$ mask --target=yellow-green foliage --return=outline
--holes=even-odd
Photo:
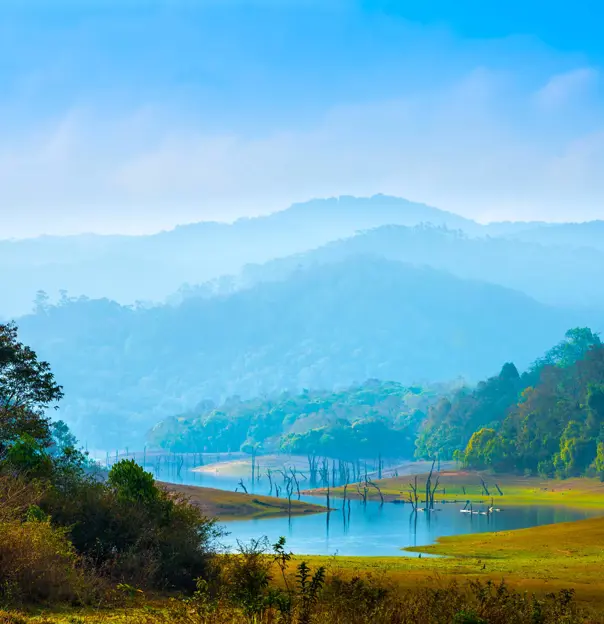
[[[84,588],[83,578],[77,567],[77,557],[64,529],[52,527],[48,521],[21,522],[17,520],[0,523],[0,595],[5,601],[20,602],[70,600],[77,598]]]
[[[26,620],[19,614],[5,614],[5,624],[21,624],[26,621],[42,624],[277,624],[283,623],[300,624],[544,624],[595,624],[603,622],[601,616],[577,606],[572,592],[562,591],[540,598],[528,593],[511,591],[505,583],[455,582],[448,584],[433,578],[433,586],[409,590],[401,590],[372,578],[363,579],[359,578],[347,579],[335,576],[328,581],[315,600],[310,603],[297,602],[291,610],[284,604],[273,603],[252,616],[246,614],[245,609],[223,602],[169,600],[134,603],[125,608],[102,609],[44,614]]]

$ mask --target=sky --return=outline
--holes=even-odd
[[[599,0],[490,2],[463,0],[119,0],[3,0],[0,10],[0,238],[79,233],[145,233],[200,220],[228,220],[272,212],[315,197],[385,193],[433,205],[479,220],[604,220],[604,37],[600,34],[604,8]]]

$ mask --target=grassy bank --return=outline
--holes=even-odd
[[[427,588],[449,588],[454,581],[462,588],[471,580],[500,582],[504,578],[510,589],[544,596],[565,589],[574,589],[578,603],[595,614],[604,611],[604,517],[588,520],[514,531],[440,538],[435,545],[407,549],[418,554],[418,557],[382,558],[360,557],[295,557],[290,563],[290,574],[292,579],[297,564],[304,560],[314,569],[325,565],[328,578],[352,579],[358,577],[377,585],[415,594]],[[107,609],[58,610],[45,614],[48,622],[94,624],[105,622],[170,622],[170,598],[149,596],[128,607]],[[439,554],[441,558],[419,558],[420,553]],[[0,616],[0,622],[14,623],[11,619],[3,620]],[[594,618],[585,621],[595,622],[602,620]]]
[[[200,508],[205,515],[222,521],[243,520],[271,516],[275,517],[286,516],[290,513],[289,503],[287,499],[201,487],[181,485],[160,482],[159,484],[168,491],[183,495],[189,499],[191,503]],[[296,500],[291,500],[291,515],[300,515],[325,512],[325,507]]]
[[[466,471],[447,471],[439,474],[439,484],[435,497],[435,501],[458,502],[471,501],[476,504],[489,504],[492,498],[496,506],[506,505],[562,505],[574,507],[604,508],[604,483],[595,479],[579,478],[563,480],[522,477],[515,475],[493,475],[485,473]],[[407,500],[412,477],[407,475],[374,481],[387,501]],[[425,498],[424,490],[427,474],[420,474],[418,478],[418,492],[421,501]],[[360,498],[355,484],[350,484],[347,489],[347,497]],[[370,486],[367,493],[369,500],[380,500],[376,488]],[[331,489],[331,496],[344,496],[344,487]],[[323,488],[305,492],[325,496],[326,490]],[[487,496],[480,479],[485,481],[489,493]],[[497,485],[503,494],[498,492]]]
[[[476,579],[499,581],[504,578],[511,588],[544,594],[566,588],[575,589],[578,600],[604,610],[604,518],[591,519],[519,530],[438,538],[437,544],[404,549],[411,552],[418,553],[418,557],[384,558],[358,557],[339,557],[335,559],[316,557],[305,558],[313,565],[326,564],[336,566],[351,576],[377,576],[386,578],[405,589],[413,589],[423,585],[445,584],[454,579],[461,581]],[[421,553],[442,556],[437,558],[420,558]]]

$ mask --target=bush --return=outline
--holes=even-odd
[[[8,522],[0,523],[0,600],[5,604],[67,601],[82,600],[87,587],[83,574],[78,567],[78,558],[68,538],[66,529],[52,527],[49,521],[20,522],[16,520]]]
[[[148,589],[174,589],[194,591],[196,578],[209,574],[210,564],[214,553],[213,543],[218,534],[215,524],[184,499],[171,496],[148,479],[147,474],[139,467],[132,466],[132,462],[120,462],[112,469],[108,485],[86,477],[74,480],[65,487],[52,487],[39,505],[58,525],[71,527],[70,535],[75,548],[105,577],[117,582],[126,582]]]
[[[29,508],[39,502],[42,494],[43,489],[40,484],[31,481],[21,477],[0,474],[0,523],[12,520],[23,519]]]

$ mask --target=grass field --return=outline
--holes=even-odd
[[[289,505],[287,499],[201,487],[170,484],[160,482],[159,484],[170,492],[181,494],[188,498],[192,504],[196,505],[208,516],[222,521],[251,519],[269,516],[287,516],[289,512]],[[291,500],[291,515],[301,515],[311,513],[319,513],[327,511],[326,507],[295,500]]]
[[[407,549],[418,553],[418,557],[382,558],[360,557],[294,557],[291,563],[292,568],[304,559],[314,569],[321,565],[326,566],[330,575],[336,573],[341,576],[371,578],[387,586],[410,590],[427,586],[446,587],[454,580],[462,584],[473,579],[500,581],[504,578],[509,587],[530,593],[543,594],[571,588],[575,590],[578,602],[596,611],[604,610],[604,517],[574,522],[513,531],[441,538],[436,545]],[[148,597],[144,606],[108,610],[100,609],[68,610],[46,613],[47,620],[35,618],[40,622],[89,624],[132,622],[150,623],[170,621],[167,611],[169,603],[167,598]],[[420,553],[439,554],[441,558],[419,558]],[[9,619],[3,620],[0,612],[0,622],[14,623]]]
[[[492,475],[485,473],[465,471],[449,471],[440,473],[438,488],[435,497],[436,501],[458,502],[463,503],[468,499],[474,503],[487,504],[493,499],[495,506],[507,505],[562,505],[576,507],[604,508],[604,483],[594,479],[580,478],[563,480],[545,479],[512,475]],[[413,477],[406,475],[374,481],[387,501],[407,500],[408,494]],[[421,500],[425,499],[424,493],[426,474],[420,474],[418,478],[418,492]],[[347,489],[347,497],[359,498],[355,484],[350,484]],[[379,500],[379,494],[374,487],[368,487],[368,499]],[[343,486],[331,490],[331,496],[343,496]],[[315,494],[325,494],[324,488],[305,492]],[[481,478],[486,482],[489,495],[486,494],[481,483]],[[499,494],[496,485],[498,485],[503,494]]]
[[[331,565],[351,575],[377,575],[408,590],[423,584],[447,583],[454,579],[462,581],[477,578],[499,582],[503,577],[511,587],[531,592],[544,593],[573,588],[579,601],[604,610],[604,517],[519,530],[439,538],[434,545],[405,549],[417,553],[419,557],[383,558],[359,557],[338,558],[304,557],[312,565]],[[421,553],[442,556],[437,558],[420,558]]]

